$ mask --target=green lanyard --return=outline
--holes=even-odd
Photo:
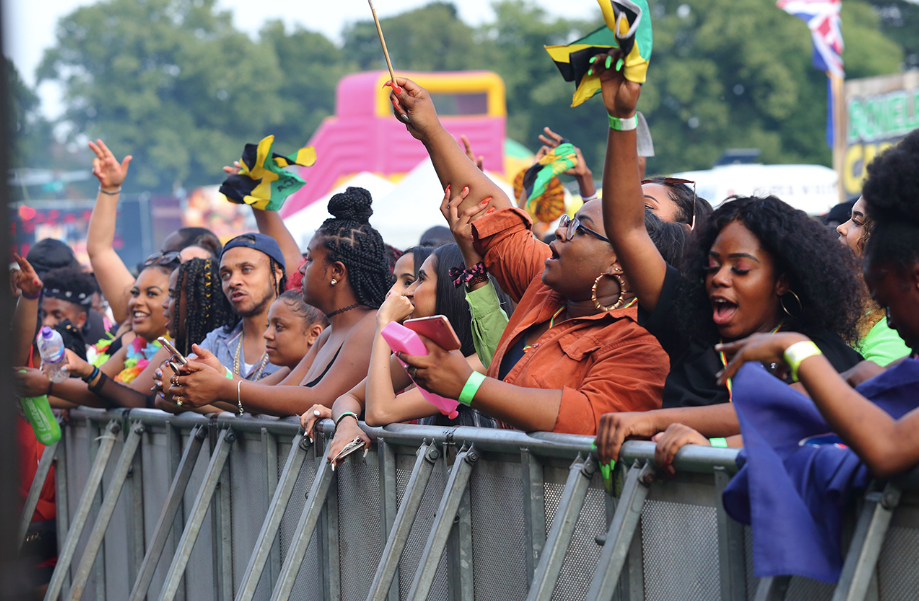
[[[729,396],[729,403],[733,403],[733,391],[732,380],[730,377],[726,382],[726,386],[728,390]],[[723,367],[726,368],[728,363],[724,352],[719,350],[719,354]],[[770,333],[773,334],[777,332],[782,326],[784,322],[780,322]],[[722,345],[724,340],[721,340]]]

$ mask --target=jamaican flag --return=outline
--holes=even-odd
[[[279,210],[288,196],[301,188],[306,182],[296,174],[283,169],[291,165],[311,166],[317,161],[314,147],[304,147],[287,157],[271,152],[274,135],[263,138],[258,144],[246,144],[240,161],[241,167],[239,174],[229,176],[222,184],[219,191],[232,202],[239,204],[248,204],[258,209],[274,211]]]
[[[597,73],[587,74],[591,67],[590,60],[594,56],[606,53],[612,48],[621,48],[624,55],[625,78],[638,83],[644,83],[652,49],[652,28],[647,0],[598,0],[604,17],[605,26],[570,44],[559,46],[545,46],[566,81],[574,81],[577,85],[571,106],[577,106],[600,91],[600,81]]]
[[[559,217],[564,210],[564,191],[557,176],[578,164],[577,155],[573,145],[563,138],[562,143],[545,155],[537,162],[524,172],[518,175],[514,182],[515,189],[518,199],[525,193],[527,198],[526,208],[530,215],[539,221],[550,222]]]

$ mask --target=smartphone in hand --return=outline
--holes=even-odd
[[[407,328],[430,339],[446,351],[450,351],[459,350],[462,346],[460,341],[447,318],[442,315],[437,315],[433,316],[406,320],[403,325]]]

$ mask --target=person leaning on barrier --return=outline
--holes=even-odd
[[[543,430],[584,434],[595,434],[599,416],[609,411],[644,410],[658,408],[668,364],[665,355],[654,338],[636,322],[637,314],[627,277],[603,232],[599,201],[587,202],[572,220],[565,220],[550,247],[532,238],[529,216],[512,206],[508,197],[471,162],[440,123],[428,92],[413,82],[399,78],[400,93],[390,94],[396,114],[413,136],[424,142],[444,188],[449,184],[456,195],[467,186],[470,195],[457,206],[458,213],[472,215],[476,249],[483,256],[486,269],[518,305],[485,377],[475,373],[460,352],[449,353],[427,340],[428,357],[401,356],[416,375],[416,383],[431,391],[460,401],[514,427],[528,431]]]
[[[300,267],[303,277],[302,291],[304,300],[327,315],[330,324],[295,369],[280,371],[258,383],[224,378],[225,370],[208,357],[203,361],[191,361],[170,387],[173,393],[192,406],[214,403],[223,408],[241,413],[245,411],[281,416],[299,415],[316,402],[330,406],[336,398],[357,384],[367,374],[374,327],[374,316],[393,280],[385,254],[385,246],[380,235],[368,222],[372,213],[370,192],[352,187],[330,198],[329,209],[333,216],[325,221],[309,243],[306,262]]]
[[[611,119],[603,187],[603,222],[640,305],[640,321],[658,338],[672,360],[662,410],[642,413],[611,413],[602,417],[598,441],[603,462],[617,458],[620,446],[627,437],[651,437],[674,423],[683,423],[710,437],[736,435],[740,429],[730,399],[730,389],[716,384],[716,375],[725,364],[713,347],[716,342],[741,339],[755,332],[799,331],[812,337],[839,372],[851,368],[862,358],[843,341],[855,339],[862,305],[861,289],[854,271],[855,260],[820,223],[776,198],[732,198],[720,206],[705,225],[697,223],[682,274],[657,252],[644,227],[645,192],[639,180],[634,130],[630,128],[641,88],[609,66],[617,63],[618,50],[607,61],[603,55],[594,63],[601,77],[603,98]]]
[[[425,400],[420,391],[413,386],[408,374],[391,353],[390,347],[381,334],[382,330],[392,322],[401,322],[406,319],[443,315],[448,319],[461,343],[460,351],[472,368],[484,373],[485,369],[477,357],[472,335],[470,313],[463,291],[456,287],[450,274],[462,261],[462,256],[456,244],[451,243],[435,249],[419,269],[419,278],[401,295],[398,284],[394,285],[376,316],[377,326],[369,371],[365,380],[335,402],[329,414],[320,405],[315,406],[301,416],[301,425],[310,433],[317,418],[332,417],[337,425],[334,439],[331,443],[328,457],[331,461],[345,445],[358,438],[369,444],[369,439],[359,427],[357,421],[363,412],[367,426],[378,426],[414,420],[423,425],[498,427],[497,421],[475,409],[464,405],[457,407],[457,416],[451,419],[443,415],[437,407]]]

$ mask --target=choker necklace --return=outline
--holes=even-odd
[[[351,305],[334,311],[326,315],[327,319],[332,317],[343,313],[351,310],[360,306],[361,306],[360,302]]]

